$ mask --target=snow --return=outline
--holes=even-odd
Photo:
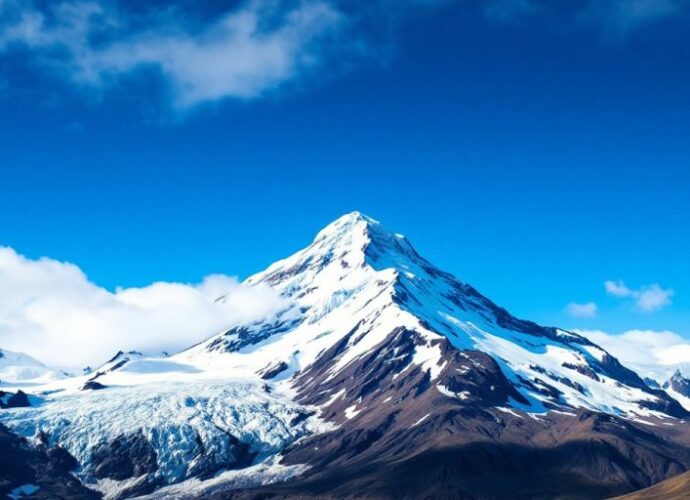
[[[458,393],[454,392],[450,390],[446,387],[442,385],[436,385],[439,392],[448,397],[455,398],[459,398],[457,399],[464,400],[468,399],[472,395],[467,391],[462,391]]]
[[[332,395],[328,400],[320,405],[321,407],[325,408],[329,406],[335,402],[337,400],[345,396],[346,394],[346,389],[343,388],[337,392]]]
[[[668,394],[679,402],[686,410],[690,411],[690,398],[687,397],[680,393],[675,391],[672,387],[667,387],[669,388],[665,389]]]
[[[271,386],[255,377],[230,377],[221,372],[200,370],[192,366],[179,364],[159,359],[140,359],[131,362],[116,371],[105,374],[97,380],[107,388],[96,391],[79,391],[86,377],[78,377],[59,382],[60,390],[53,384],[42,405],[0,413],[0,421],[22,436],[33,438],[41,431],[48,435],[51,443],[59,443],[83,465],[79,478],[106,492],[118,489],[107,482],[93,483],[90,466],[91,454],[96,447],[120,437],[142,432],[155,450],[159,468],[152,476],[168,484],[186,479],[200,458],[201,449],[219,463],[232,454],[233,446],[230,435],[249,445],[259,463],[277,454],[288,445],[305,436],[331,429],[316,416],[301,420],[296,418],[306,412],[317,413],[311,409],[297,404],[277,386]]]
[[[413,424],[412,427],[415,427],[422,423],[425,420],[432,414],[428,413],[422,417]]]
[[[347,419],[351,419],[357,416],[361,411],[361,408],[360,410],[356,410],[356,405],[353,405],[345,409],[344,414]]]
[[[29,387],[32,385],[65,378],[68,375],[56,369],[49,368],[37,360],[25,354],[6,350],[0,348],[0,386],[7,385],[18,385]]]
[[[438,345],[428,345],[416,346],[413,359],[413,363],[420,365],[423,371],[429,370],[432,381],[436,379],[440,374],[445,366],[445,362],[442,362],[442,355]]]
[[[191,500],[206,497],[218,491],[256,487],[263,485],[287,481],[307,471],[308,467],[304,465],[283,466],[275,460],[271,460],[264,463],[254,465],[245,469],[225,471],[208,480],[201,480],[194,478],[162,488],[151,494],[134,498],[141,500],[159,500],[174,498],[178,500]]]
[[[497,410],[514,416],[520,418],[525,418],[521,414],[514,410],[514,409],[506,407],[496,407]]]

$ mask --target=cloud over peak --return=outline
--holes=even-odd
[[[101,363],[119,350],[137,350],[156,355],[163,351],[174,352],[187,347],[239,322],[260,318],[286,307],[287,303],[269,288],[243,286],[235,278],[224,275],[210,275],[197,284],[158,282],[139,288],[119,288],[113,293],[91,282],[77,265],[47,258],[29,259],[6,247],[0,247],[0,348],[23,352],[49,364],[74,368]],[[216,301],[221,296],[225,296],[224,301]]]

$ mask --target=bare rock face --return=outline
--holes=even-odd
[[[0,390],[0,408],[7,408],[5,409],[14,408],[28,407],[32,405],[29,400],[27,395],[22,390],[18,390],[14,393],[10,393]]]
[[[103,444],[92,451],[92,465],[94,477],[121,480],[139,476],[157,470],[156,454],[142,433],[132,435],[123,436],[111,442]]]
[[[684,377],[678,369],[674,374],[663,386],[664,389],[671,389],[675,392],[686,397],[690,397],[690,380]]]
[[[33,485],[31,498],[44,498],[81,499],[86,500],[100,498],[100,494],[84,487],[71,473],[76,467],[76,460],[59,447],[53,448],[31,446],[28,441],[16,435],[0,423],[0,497],[9,499],[9,494],[17,488],[27,485]]]
[[[90,390],[101,390],[106,388],[106,386],[98,382],[93,380],[89,380],[83,385],[81,390],[85,391]]]
[[[262,379],[267,380],[273,379],[281,373],[288,369],[288,364],[284,361],[276,361],[271,363],[270,363],[260,370],[258,373]]]

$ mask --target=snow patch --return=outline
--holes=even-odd
[[[356,410],[356,405],[353,405],[345,409],[344,414],[347,419],[351,419],[357,416],[361,411],[362,410]]]

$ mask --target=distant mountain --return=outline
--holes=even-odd
[[[52,380],[62,379],[69,375],[65,372],[47,367],[39,361],[25,354],[6,350],[0,348],[0,386],[4,383],[23,383],[28,382],[43,383]]]
[[[467,284],[440,270],[418,254],[404,236],[389,231],[372,219],[354,211],[325,227],[308,247],[247,279],[244,286],[269,286],[286,300],[286,308],[259,321],[236,325],[174,356],[157,358],[122,352],[99,368],[78,377],[43,384],[34,391],[45,400],[37,407],[0,413],[0,420],[21,437],[41,436],[48,448],[60,446],[81,464],[77,474],[83,484],[111,499],[146,494],[153,498],[324,496],[523,498],[565,496],[599,498],[631,491],[684,471],[690,466],[687,409],[666,391],[650,385],[605,350],[575,333],[518,319]]]
[[[664,389],[669,389],[681,395],[686,397],[690,397],[690,380],[684,378],[681,372],[678,369],[674,374],[663,386]]]

